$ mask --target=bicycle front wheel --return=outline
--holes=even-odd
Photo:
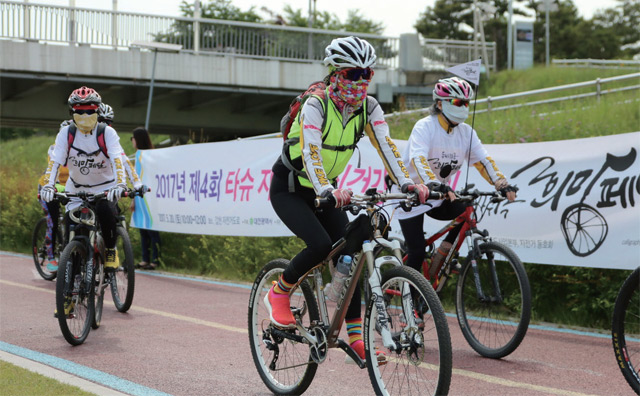
[[[105,290],[106,286],[102,287],[105,281],[104,260],[101,254],[95,253],[94,256],[94,260],[93,283],[95,291],[94,318],[92,322],[92,328],[96,329],[100,327],[104,301]]]
[[[376,395],[418,394],[423,395],[443,395],[448,393],[452,374],[452,351],[448,323],[441,304],[434,290],[424,277],[412,268],[402,266],[390,269],[384,272],[381,281],[383,301],[389,321],[385,325],[379,321],[379,302],[374,294],[367,306],[364,321],[364,337],[366,358],[369,375]],[[395,346],[393,351],[384,346],[382,326],[388,327]],[[377,355],[380,351],[386,353],[386,362],[379,361]]]
[[[615,303],[612,321],[612,342],[618,365],[622,373],[629,384],[636,393],[640,395],[640,377],[639,373],[640,365],[640,344],[637,342],[640,337],[640,267],[638,267],[625,281],[620,290]]]
[[[88,287],[85,281],[87,268],[88,253],[84,244],[79,241],[71,241],[61,254],[59,265],[59,275],[56,284],[56,313],[61,331],[65,339],[72,345],[80,345],[85,341],[91,328],[91,324],[94,319],[94,286]]]
[[[513,352],[521,343],[527,331],[531,313],[531,293],[528,278],[523,265],[518,257],[510,248],[495,242],[487,242],[479,245],[480,257],[475,257],[475,264],[471,253],[460,274],[456,290],[456,308],[459,325],[466,340],[477,353],[487,358],[502,358]]]
[[[253,360],[264,383],[273,393],[280,395],[300,395],[306,390],[313,380],[317,369],[317,365],[312,358],[310,349],[308,345],[286,337],[287,336],[295,337],[300,335],[296,329],[279,330],[272,325],[269,314],[263,301],[273,284],[278,281],[288,264],[288,260],[278,259],[268,263],[261,271],[254,282],[250,297],[248,313],[249,339]],[[311,321],[319,320],[319,314],[318,309],[311,286],[304,280],[297,289],[291,292],[290,304],[293,312],[299,312],[304,327],[309,328]]]
[[[117,235],[116,248],[120,263],[119,267],[113,272],[109,274],[111,286],[111,292],[116,309],[120,312],[127,312],[131,306],[134,297],[135,281],[135,275],[133,251],[127,231],[122,226],[116,226]]]
[[[56,279],[57,272],[52,272],[47,269],[48,249],[49,248],[53,249],[54,258],[58,259],[61,250],[59,247],[63,239],[62,235],[59,229],[55,231],[57,240],[55,246],[50,246],[51,242],[47,237],[47,218],[43,217],[37,222],[32,234],[32,255],[36,269],[42,278],[50,281]]]

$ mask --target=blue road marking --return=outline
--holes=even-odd
[[[75,363],[70,361],[17,346],[0,341],[0,350],[9,353],[44,364],[79,377],[111,388],[135,396],[171,396],[171,395],[154,389],[143,386],[107,373]]]

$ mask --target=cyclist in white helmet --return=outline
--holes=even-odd
[[[325,78],[326,88],[319,94],[313,94],[305,100],[291,127],[281,155],[272,168],[273,176],[270,188],[270,201],[276,213],[287,227],[306,243],[306,247],[293,258],[277,284],[275,284],[265,298],[265,305],[269,309],[272,322],[277,326],[285,328],[294,327],[295,321],[290,308],[288,292],[301,276],[327,256],[333,243],[343,237],[348,220],[346,213],[339,208],[349,203],[353,192],[348,189],[336,187],[336,179],[344,170],[361,135],[365,132],[376,148],[391,178],[406,191],[415,188],[395,146],[389,135],[389,129],[382,110],[376,99],[367,95],[367,90],[374,73],[373,69],[376,59],[375,50],[367,41],[353,36],[333,40],[326,48],[324,62],[330,72]],[[365,358],[361,332],[362,323],[360,288],[356,289],[346,315],[347,330],[351,346],[361,358]],[[335,206],[319,211],[314,208],[313,201],[318,196],[330,199]],[[424,184],[420,189],[422,198],[426,197]],[[356,252],[345,251],[341,253],[350,255]]]
[[[447,200],[429,200],[426,205],[415,207],[409,212],[396,211],[404,237],[408,254],[407,264],[420,272],[425,250],[425,238],[423,229],[424,213],[437,220],[452,220],[466,210],[463,204],[455,201],[455,196],[448,184],[452,176],[459,171],[467,160],[478,169],[484,178],[511,201],[515,200],[516,196],[515,188],[510,185],[493,160],[488,154],[474,130],[465,122],[469,113],[469,103],[475,93],[469,83],[457,77],[440,79],[433,89],[434,104],[431,109],[430,115],[416,122],[402,156],[414,183],[428,184],[431,189],[446,193]],[[439,269],[463,223],[451,230],[433,255],[428,274],[432,279]]]
[[[114,113],[113,109],[110,105],[103,103],[102,102],[99,106],[98,111],[98,122],[103,122],[110,126],[112,125],[114,117]]]

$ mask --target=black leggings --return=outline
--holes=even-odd
[[[116,231],[117,222],[115,206],[118,204],[112,203],[105,199],[97,202],[95,209],[97,218],[100,225],[106,248],[115,248],[117,236]],[[69,226],[72,221],[69,216],[69,211],[66,212],[65,219],[65,240],[69,242]]]
[[[407,249],[407,265],[421,272],[422,263],[424,259],[426,239],[424,233],[424,215],[420,215],[399,221]],[[452,220],[464,212],[466,206],[458,201],[452,201],[445,200],[440,206],[425,212],[428,216],[437,220]],[[462,222],[449,232],[443,241],[453,243],[462,226]]]
[[[315,190],[296,185],[296,191],[292,193],[288,189],[287,174],[274,173],[270,188],[270,197],[271,203],[276,213],[282,221],[294,234],[305,242],[306,247],[291,259],[290,263],[283,273],[284,280],[289,283],[295,283],[308,271],[327,257],[331,250],[333,244],[345,235],[345,227],[348,223],[348,217],[342,210],[334,208],[316,209],[313,202],[316,197]],[[347,310],[346,319],[361,318],[361,292],[358,286]]]

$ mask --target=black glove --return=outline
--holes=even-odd
[[[439,192],[446,196],[447,192],[453,191],[451,187],[447,184],[445,183],[433,182],[429,182],[431,183],[427,183],[427,185],[431,191]]]
[[[513,186],[509,184],[507,186],[499,190],[500,194],[504,197],[506,197],[508,192],[516,192],[520,189],[517,188],[517,186]]]

